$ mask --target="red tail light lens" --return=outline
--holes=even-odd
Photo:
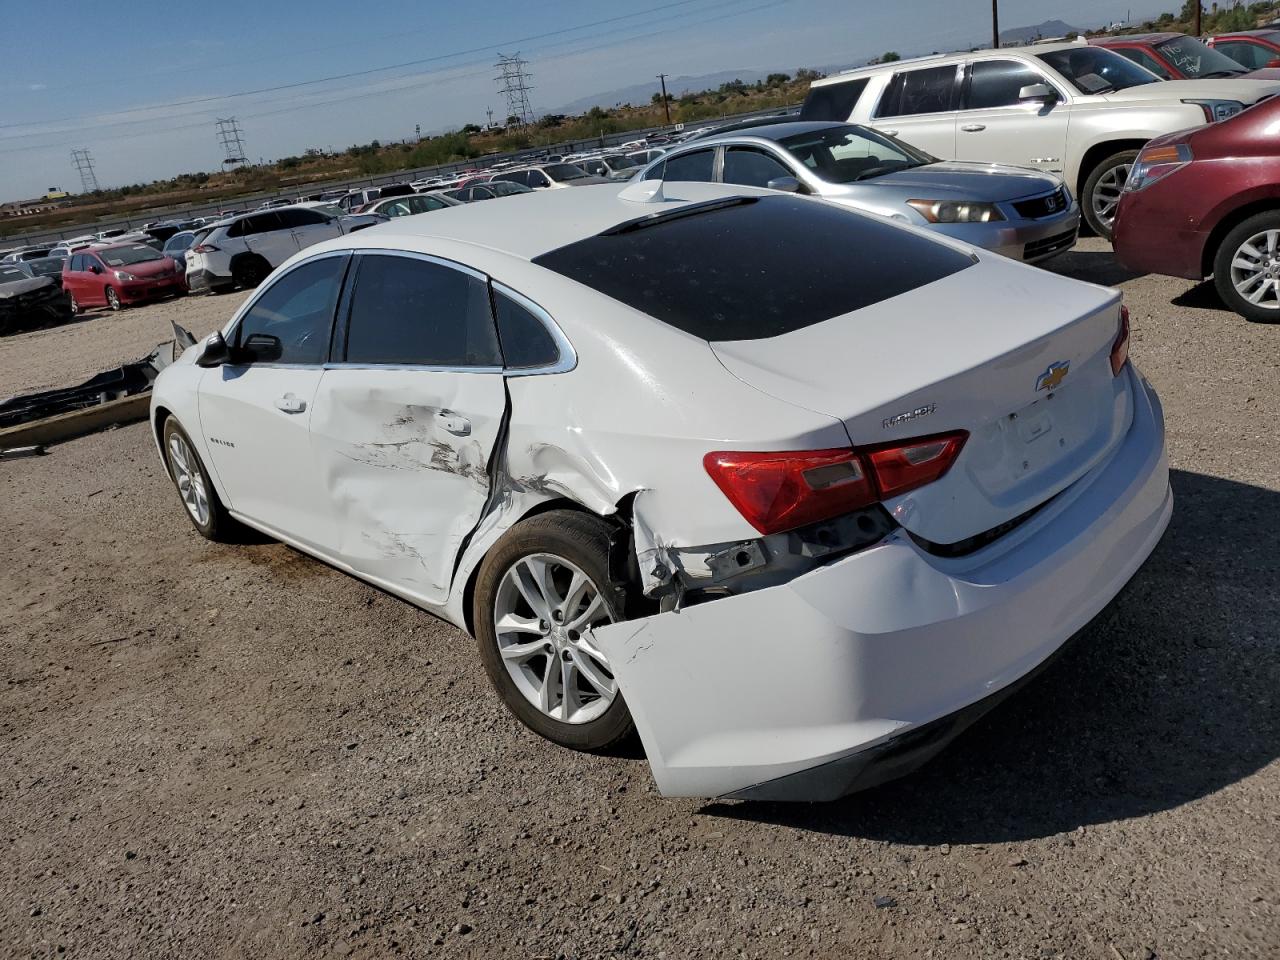
[[[749,523],[763,534],[777,533],[852,511],[875,502],[873,489],[860,458],[851,448],[808,451],[763,452],[715,452],[704,456],[704,467],[715,483]]]
[[[968,435],[962,431],[954,433],[922,438],[904,444],[870,450],[868,454],[882,500],[891,498],[940,479],[953,465]]]
[[[968,435],[961,431],[863,450],[844,448],[807,451],[757,452],[714,452],[704,456],[704,467],[720,489],[750,524],[762,534],[773,534],[835,517],[902,494],[941,478],[954,463]]]
[[[199,244],[192,247],[190,252],[202,254],[213,252],[217,252],[219,249],[215,245],[209,244]]]
[[[1127,306],[1121,305],[1120,310],[1120,326],[1118,334],[1111,351],[1110,359],[1113,376],[1118,376],[1125,363],[1127,362],[1130,336],[1129,312]]]

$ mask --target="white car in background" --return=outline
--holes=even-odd
[[[190,292],[206,292],[255,287],[277,267],[299,251],[317,243],[383,222],[386,218],[376,215],[348,215],[340,208],[331,204],[303,203],[266,210],[259,210],[216,223],[199,234],[186,254],[186,282]]]
[[[159,451],[196,529],[211,540],[231,537],[239,520],[472,631],[495,689],[520,722],[572,749],[601,750],[637,729],[663,794],[817,800],[909,771],[1044,664],[1118,593],[1159,541],[1172,513],[1161,409],[1153,391],[1127,360],[1128,324],[1116,291],[1060,277],[920,230],[811,198],[725,185],[637,183],[523,195],[410,217],[315,246],[292,257],[224,326],[158,375],[150,417]]]
[[[1058,43],[933,56],[859,68],[813,82],[799,118],[848,122],[875,127],[939,158],[1010,164],[1048,171],[1061,176],[1078,199],[1085,219],[1098,236],[1108,237],[1128,171],[1142,146],[1155,137],[1229,117],[1265,97],[1280,93],[1280,82],[1248,79],[1165,80],[1111,50],[1082,43]]]

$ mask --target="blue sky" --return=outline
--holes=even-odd
[[[565,0],[430,3],[396,0],[359,4],[346,0],[227,0],[154,3],[135,0],[90,13],[81,5],[2,2],[0,12],[5,47],[0,67],[0,200],[36,196],[52,185],[79,190],[69,150],[90,148],[100,183],[112,186],[218,167],[221,157],[214,119],[239,116],[249,158],[268,160],[318,147],[410,138],[417,123],[426,133],[484,121],[487,106],[503,117],[504,102],[493,79],[495,53],[520,51],[531,63],[534,111],[546,111],[581,97],[649,80],[660,71],[676,76],[740,69],[777,69],[858,63],[891,48],[906,53],[965,46],[990,34],[988,0],[634,0],[624,4]],[[1003,0],[1000,26],[1008,28],[1057,18],[1086,26],[1124,17],[1125,7],[1100,0]]]

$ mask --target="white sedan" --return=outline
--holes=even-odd
[[[518,719],[550,740],[575,749],[602,750],[637,730],[663,794],[824,800],[909,771],[1038,669],[1113,598],[1158,543],[1172,512],[1160,403],[1127,359],[1128,323],[1115,291],[1056,276],[956,242],[810,198],[708,184],[636,184],[541,192],[409,217],[309,247],[278,268],[226,325],[159,374],[151,408],[156,442],[192,522],[203,536],[222,540],[243,522],[470,631],[497,692]]]

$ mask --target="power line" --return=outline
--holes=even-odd
[[[100,188],[94,170],[92,157],[88,148],[72,149],[71,154],[72,161],[76,168],[80,178],[83,193],[93,193],[98,192]]]
[[[532,124],[534,118],[529,98],[529,91],[533,88],[528,82],[531,76],[525,69],[529,64],[517,53],[513,55],[498,54],[498,60],[495,66],[501,73],[494,79],[501,85],[500,90],[506,97],[508,108],[508,126],[512,117],[516,118],[515,126],[524,127]]]
[[[225,157],[222,163],[225,167],[246,163],[243,143],[242,132],[238,126],[237,118],[236,117],[216,119],[217,135],[225,153]]]

